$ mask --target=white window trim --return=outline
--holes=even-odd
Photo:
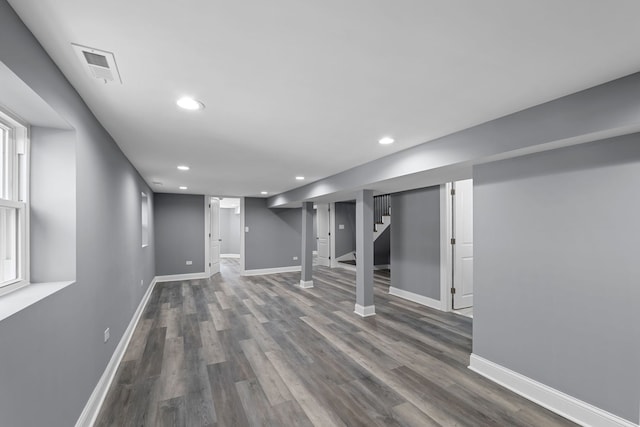
[[[6,111],[0,109],[0,124],[11,130],[15,154],[22,157],[16,157],[12,170],[14,182],[18,182],[14,189],[18,194],[19,201],[0,199],[0,206],[18,209],[18,253],[17,280],[0,287],[0,296],[13,292],[30,284],[30,264],[29,260],[30,224],[29,184],[30,152],[30,129],[28,125]]]

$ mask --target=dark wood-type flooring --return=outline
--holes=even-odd
[[[574,424],[479,376],[467,368],[471,349],[471,319],[451,313],[443,313],[388,295],[389,274],[377,272],[375,276],[376,317],[363,319],[353,313],[355,300],[355,272],[315,266],[312,289],[299,289],[299,273],[240,277],[237,260],[224,260],[221,273],[208,280],[158,283],[137,327],[98,417],[97,426],[493,426],[566,426]]]

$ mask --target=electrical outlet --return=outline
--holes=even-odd
[[[343,224],[339,224],[339,229],[341,230],[345,229],[345,225]]]
[[[249,226],[245,227],[245,232],[249,232],[249,227],[247,227]]]
[[[192,261],[191,260],[187,260],[186,263],[186,265],[192,265]]]
[[[105,328],[104,335],[104,341],[105,343],[109,340],[110,336],[110,330],[108,327],[106,330]]]
[[[293,258],[294,261],[298,260],[298,258],[299,257],[295,256]]]
[[[140,286],[143,286],[144,285],[144,281],[145,280],[141,279],[140,284]]]

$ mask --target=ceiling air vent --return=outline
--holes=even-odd
[[[117,67],[113,53],[72,43],[73,48],[81,62],[91,77],[99,80],[104,83],[122,83]]]

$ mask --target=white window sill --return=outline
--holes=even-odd
[[[0,321],[1,321],[36,303],[76,282],[74,281],[68,281],[64,282],[33,283],[9,293],[5,295],[0,296]]]

